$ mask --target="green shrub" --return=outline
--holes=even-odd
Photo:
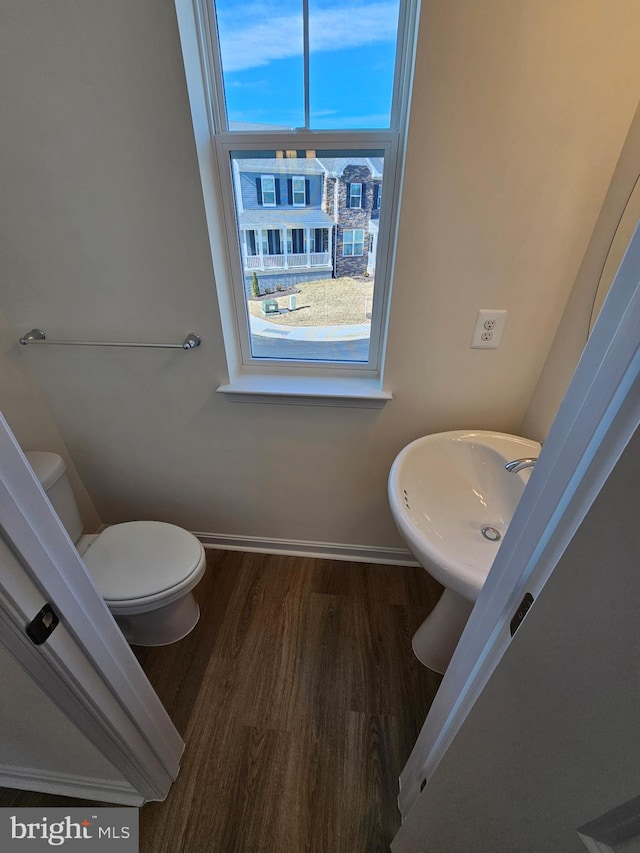
[[[256,298],[260,297],[261,295],[258,278],[256,272],[253,272],[251,286],[251,292],[253,297]]]

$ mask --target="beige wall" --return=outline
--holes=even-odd
[[[9,324],[0,306],[0,409],[23,450],[46,449],[60,453],[65,459],[86,531],[95,531],[101,524],[92,501],[78,475],[75,464],[70,457],[43,391],[34,378],[17,343],[16,331]]]
[[[638,737],[638,693],[640,686],[640,630],[638,554],[640,550],[637,486],[640,475],[640,431],[630,442],[546,584],[399,833],[394,852],[452,851],[540,853],[579,853],[585,850],[575,830],[637,796],[640,765],[640,741]]]
[[[490,0],[428,0],[423,6],[385,383],[396,395],[383,411],[231,403],[214,392],[226,370],[174,10],[170,0],[22,2],[4,2],[0,70],[4,132],[0,160],[3,212],[0,293],[14,335],[39,325],[52,335],[123,339],[178,339],[192,329],[204,337],[195,353],[61,348],[21,352],[47,396],[58,426],[104,521],[149,517],[168,520],[203,532],[394,547],[402,545],[387,508],[386,479],[391,461],[406,441],[448,427],[519,429],[595,223],[636,105],[639,64],[640,8],[634,0]],[[479,307],[510,310],[500,351],[469,350],[472,326]]]
[[[592,312],[600,278],[610,247],[626,205],[640,175],[640,106],[635,115],[595,228],[577,276],[551,348],[521,427],[523,433],[542,441],[547,434],[556,414],[588,336]]]

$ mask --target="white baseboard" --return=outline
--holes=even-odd
[[[120,783],[109,780],[78,776],[52,771],[44,771],[37,768],[12,766],[0,764],[0,787],[58,795],[138,807],[144,803],[144,799],[129,785],[125,782]]]
[[[355,545],[293,540],[285,540],[237,535],[239,536],[194,532],[205,548],[297,556],[390,565],[409,566],[420,566],[408,549],[369,547]]]

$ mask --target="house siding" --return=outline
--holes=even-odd
[[[290,176],[276,174],[273,170],[265,169],[262,173],[240,172],[240,187],[243,210],[261,209],[263,206],[259,197],[257,187],[257,181],[264,175],[274,175],[276,184],[276,197],[280,199],[276,206],[278,210],[289,209],[293,210],[301,208],[289,203],[289,184]],[[308,195],[306,208],[322,209],[323,191],[322,186],[323,182],[322,175],[301,175],[307,183]]]

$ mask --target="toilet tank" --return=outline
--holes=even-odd
[[[42,451],[31,451],[24,453],[27,459],[63,524],[73,542],[77,543],[82,533],[82,521],[67,477],[65,463],[61,456],[57,453]]]

